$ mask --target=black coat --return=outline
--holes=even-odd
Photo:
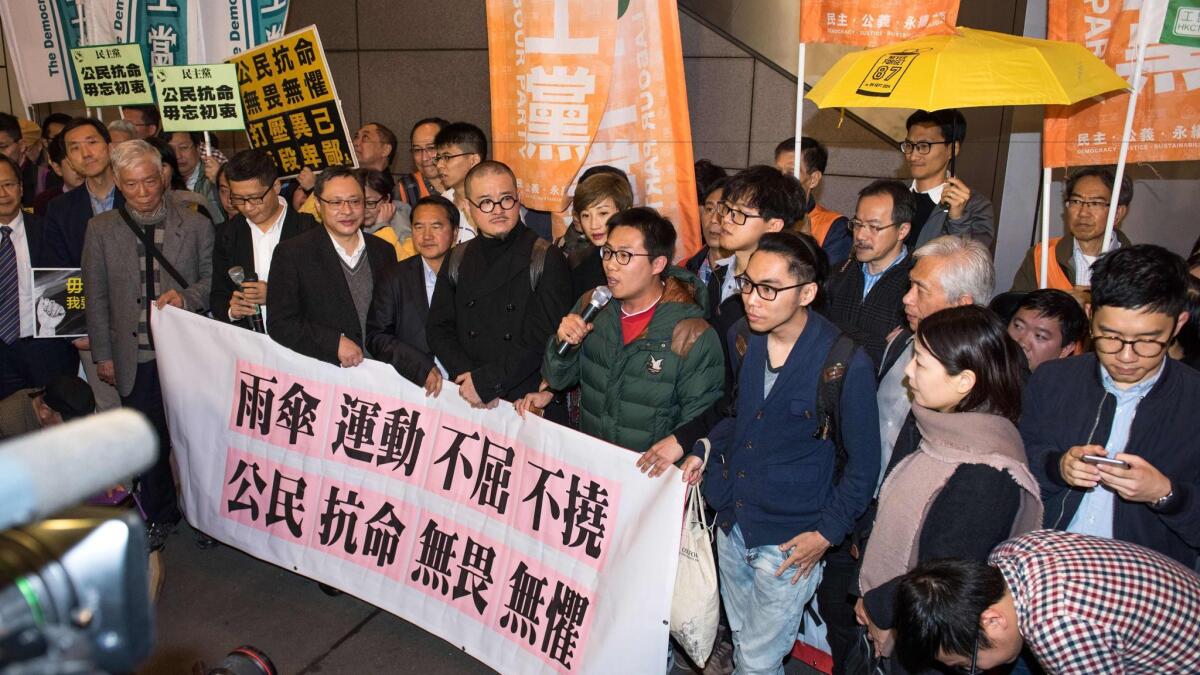
[[[280,243],[274,253],[271,266],[267,308],[267,327],[270,337],[280,344],[302,354],[338,365],[338,347],[342,334],[364,348],[364,337],[357,312],[334,244],[325,227],[316,227]],[[364,235],[366,253],[376,285],[389,267],[395,264],[394,247],[378,237]]]
[[[482,237],[466,242],[456,285],[449,278],[449,257],[439,272],[427,326],[427,341],[451,378],[470,372],[476,392],[485,402],[498,398],[515,400],[537,389],[540,383],[540,367],[548,341],[571,306],[571,280],[565,258],[553,245],[546,251],[543,271],[536,290],[531,288],[530,268],[532,247],[538,236],[519,223],[509,237],[514,238],[491,264],[487,263],[483,249],[488,243]]]
[[[232,293],[236,289],[228,274],[230,267],[242,266],[246,274],[256,273],[261,279],[266,271],[256,270],[252,236],[248,228],[253,227],[243,215],[239,214],[217,226],[213,255],[213,272],[210,308],[215,319],[229,323],[228,310]],[[299,213],[288,205],[280,236],[281,243],[311,228],[318,227],[316,222],[311,215]],[[244,325],[243,320],[234,323]]]
[[[76,268],[81,266],[82,255],[87,224],[94,216],[91,205],[90,193],[85,183],[52,200],[47,207],[46,218],[46,265],[52,267]],[[123,195],[118,188],[114,195],[113,208],[120,208],[126,202]]]
[[[404,377],[422,387],[435,362],[426,338],[426,326],[429,313],[429,304],[426,295],[423,260],[419,255],[410,257],[389,268],[377,282],[367,320],[367,349],[374,359],[389,363]]]
[[[568,258],[572,287],[572,301],[579,299],[585,292],[607,284],[607,277],[598,248],[589,243],[586,247],[574,251]]]

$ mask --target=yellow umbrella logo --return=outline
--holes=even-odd
[[[913,49],[886,53],[879,57],[858,86],[856,93],[863,96],[882,97],[887,97],[891,96],[907,71],[919,55],[929,49]]]

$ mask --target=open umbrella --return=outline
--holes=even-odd
[[[1129,84],[1101,60],[1080,44],[1009,35],[963,27],[942,27],[917,38],[848,54],[840,59],[806,95],[819,107],[876,107],[936,110],[951,108],[1014,105],[1072,104],[1087,98],[1129,88]],[[1047,269],[1049,253],[1049,169],[1043,169],[1042,270]],[[951,143],[950,174],[954,175],[954,147]]]

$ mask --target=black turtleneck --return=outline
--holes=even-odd
[[[483,254],[488,269],[507,252],[508,252],[519,238],[525,227],[522,222],[518,221],[511,231],[499,238],[488,237],[481,234],[478,238],[480,242],[480,249]]]

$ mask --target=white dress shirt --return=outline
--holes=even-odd
[[[424,258],[421,259],[424,275],[425,289],[428,303],[431,306],[434,291],[437,279],[437,272],[435,272]],[[448,373],[438,358],[435,356],[435,364],[441,373],[443,378],[448,378]]]
[[[935,187],[925,191],[918,190],[915,181],[911,185],[911,191],[918,194],[924,193],[928,195],[934,204],[940,204],[946,183],[940,183]]]
[[[285,200],[281,197],[278,197],[281,208],[278,216],[265,231],[261,228],[262,224],[250,222],[247,218],[250,229],[255,270],[260,281],[267,281],[273,256],[273,251],[280,242],[283,224],[288,212]]]
[[[475,238],[477,234],[471,225],[465,211],[459,209],[460,218],[456,243],[460,244]],[[455,192],[454,188],[449,188],[441,195],[452,203],[455,203]]]
[[[365,252],[365,240],[362,231],[360,230],[356,232],[357,244],[353,254],[348,254],[339,242],[329,235],[337,254],[347,266],[353,269],[358,263]]]
[[[36,331],[35,320],[35,309],[33,305],[32,278],[32,269],[27,236],[24,224],[23,212],[18,211],[17,215],[7,226],[13,229],[10,236],[15,252],[17,267],[20,322],[19,337],[24,338],[34,336]]]

